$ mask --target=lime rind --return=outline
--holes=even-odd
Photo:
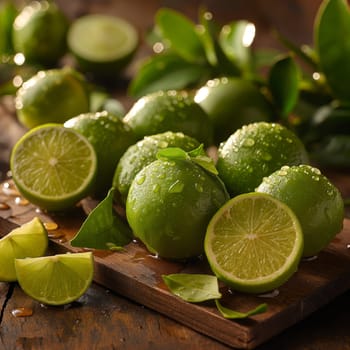
[[[253,293],[263,293],[277,288],[288,280],[297,269],[302,255],[303,247],[303,236],[299,221],[291,209],[284,204],[268,195],[263,195],[255,193],[246,193],[233,198],[226,203],[213,217],[208,226],[205,242],[205,251],[210,265],[213,271],[219,278],[238,291]]]
[[[63,305],[74,301],[81,297],[87,290],[92,282],[94,271],[94,261],[92,252],[85,252],[81,253],[75,253],[61,254],[37,258],[16,259],[15,264],[18,281],[24,292],[36,300],[48,305]]]

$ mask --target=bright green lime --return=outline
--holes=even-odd
[[[107,77],[115,77],[131,60],[137,48],[138,42],[138,34],[136,28],[127,21],[118,17],[102,14],[89,14],[76,19],[72,24],[68,33],[68,47],[78,60],[79,66],[83,71],[92,73],[98,76]]]
[[[41,71],[25,82],[18,91],[16,97],[16,109],[18,118],[21,123],[28,128],[32,128],[39,125],[47,123],[62,123],[72,117],[89,111],[89,96],[85,80],[80,74],[69,68],[55,69],[45,71]]]
[[[15,229],[14,229],[0,240],[0,281],[15,281],[17,280],[15,268],[15,258],[38,257],[42,256],[45,254],[48,244],[48,236],[45,228],[39,218],[35,218],[30,221]]]
[[[93,146],[96,152],[98,165],[96,178],[95,193],[97,196],[104,197],[112,185],[113,176],[117,165],[121,156],[122,156],[129,146],[133,144],[136,140],[135,136],[129,126],[120,119],[105,112],[91,113],[83,114],[68,120],[64,124],[65,127],[74,129],[84,135],[90,142]]]
[[[29,131],[21,138],[17,142],[13,149],[10,162],[11,172],[15,183],[22,195],[34,204],[42,208],[52,211],[62,210],[70,208],[80,200],[90,193],[91,188],[94,184],[97,168],[97,158],[93,147],[89,141],[82,135],[75,131],[56,124],[45,124]]]
[[[26,61],[33,63],[42,64],[46,66],[53,66],[66,52],[66,37],[69,23],[63,12],[51,1],[33,1],[24,7],[14,21],[13,30],[13,43],[15,51],[22,53],[25,57]]]
[[[128,149],[120,159],[115,172],[113,180],[113,186],[118,190],[122,197],[123,201],[125,201],[131,184],[137,173],[147,165],[156,160],[156,155],[159,149],[170,147],[178,147],[188,152],[198,147],[199,146],[199,142],[193,138],[186,135],[180,132],[172,132],[168,131],[163,133],[149,136],[145,136],[142,140],[131,146]]]
[[[34,299],[42,303],[49,305],[64,305],[76,300],[85,293],[91,284],[94,272],[94,259],[91,252],[86,252],[82,253],[69,253],[35,258],[15,259],[15,265],[18,282],[23,291]]]
[[[236,290],[251,293],[264,293],[279,287],[289,279],[295,272],[299,264],[303,249],[303,234],[298,220],[292,210],[283,203],[266,194],[258,193],[246,193],[233,198],[220,208],[210,221],[205,238],[205,252],[213,272],[223,281]]]
[[[213,130],[212,125],[207,115],[199,105],[193,101],[187,92],[171,90],[172,91],[161,91],[149,94],[141,98],[133,105],[124,118],[124,119],[131,127],[140,139],[148,135],[152,135],[168,131],[181,132],[196,139],[206,145],[212,144]]]
[[[307,153],[303,144],[300,140],[293,132],[279,124],[263,122],[259,122],[246,125],[239,129],[229,137],[227,141],[221,144],[218,151],[217,169],[229,192],[233,195],[254,191],[257,186],[261,183],[263,177],[267,176],[284,165],[296,165],[309,162]]]
[[[224,186],[217,176],[208,172],[200,166],[189,160],[156,160],[141,170],[136,176],[132,183],[127,197],[126,208],[127,220],[135,235],[139,239],[145,244],[149,251],[162,257],[173,259],[185,259],[203,254],[203,243],[207,225],[212,216],[229,198]]]
[[[224,77],[210,80],[196,92],[194,99],[206,112],[213,123],[214,127],[215,140],[217,144],[227,139],[231,134],[244,125],[254,122],[265,121],[271,121],[273,116],[273,111],[268,101],[260,91],[256,85],[249,81],[239,78],[230,78]]]
[[[344,216],[344,204],[340,192],[317,168],[305,165],[291,167],[285,166],[264,179],[256,191],[269,194],[288,205],[294,211],[300,222],[304,236],[304,250],[303,255],[307,257],[317,255],[322,249],[326,247],[335,236],[342,229]]]

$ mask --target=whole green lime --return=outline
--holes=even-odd
[[[88,113],[79,115],[70,119],[64,123],[65,127],[74,129],[85,136],[90,142],[94,148],[97,156],[97,179],[95,187],[95,194],[100,197],[105,196],[112,185],[112,181],[116,166],[122,156],[129,146],[135,142],[135,137],[131,129],[121,120],[117,117],[106,112],[98,112],[96,113]]]
[[[57,123],[62,123],[72,117],[89,111],[89,95],[85,79],[79,74],[71,68],[64,68],[60,69],[53,69],[39,72],[23,84],[21,88],[17,91],[15,103],[18,119],[25,127],[30,128],[43,124],[52,122]]]
[[[222,141],[226,140],[228,136],[244,125],[254,122],[265,121],[271,121],[273,117],[273,109],[268,101],[256,85],[249,81],[238,78],[230,77],[231,78],[223,77],[210,80],[196,92],[194,99],[204,110],[208,115],[214,126],[214,134],[216,145]]]
[[[149,251],[161,257],[173,259],[185,259],[202,254],[204,249],[203,243],[207,225],[214,214],[229,198],[226,189],[217,176],[210,173],[190,160],[163,160],[159,159],[146,166],[136,176],[131,185],[126,204],[126,213],[128,222],[136,237],[144,243]]]
[[[280,124],[263,122],[259,122],[246,125],[239,129],[220,145],[218,152],[218,160],[216,165],[220,176],[231,195],[235,195],[247,192],[252,192],[261,182],[264,177],[269,175],[280,168],[284,165],[295,165],[309,163],[308,155],[303,144],[297,136],[290,130]]]
[[[13,30],[13,44],[15,51],[23,54],[28,62],[50,66],[54,65],[66,52],[66,37],[69,26],[69,23],[64,13],[51,1],[33,1],[24,7],[14,21]]]
[[[141,98],[133,105],[124,118],[125,122],[129,124],[134,131],[138,138],[168,131],[182,132],[187,135],[193,137],[206,145],[212,144],[213,132],[212,124],[207,115],[199,105],[193,101],[193,99],[186,91],[179,91],[172,90],[168,91],[161,91],[149,94]]]
[[[344,204],[339,190],[321,173],[319,169],[308,165],[301,165],[297,166],[284,166],[264,179],[261,184],[257,187],[256,191],[269,194],[288,205],[298,217],[304,236],[304,247],[303,256],[309,257],[316,255],[329,244],[336,234],[340,232],[343,226],[344,212]]]
[[[156,156],[159,149],[170,147],[178,147],[186,151],[190,151],[200,146],[198,141],[180,132],[173,132],[169,131],[162,133],[149,136],[145,136],[142,140],[131,146],[127,150],[120,159],[113,178],[113,185],[119,192],[123,201],[125,201],[131,184],[137,173],[149,164],[157,159]]]

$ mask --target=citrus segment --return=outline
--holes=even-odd
[[[48,245],[48,237],[47,232],[40,219],[34,217],[34,219],[13,230],[0,240],[0,281],[13,281],[17,280],[14,262],[16,258],[37,257],[44,255]]]
[[[283,203],[266,194],[256,193],[246,193],[233,198],[226,203],[213,217],[208,226],[204,244],[207,257],[212,270],[218,277],[236,290],[251,293],[260,293],[273,290],[288,280],[297,269],[303,251],[303,237],[299,222],[294,213]]]
[[[18,259],[15,260],[15,266],[19,284],[26,294],[39,301],[45,304],[52,305],[61,305],[69,303],[77,299],[84,294],[92,282],[94,270],[94,260],[91,252],[83,252],[85,253],[61,254],[50,256],[34,258]]]
[[[96,154],[93,147],[90,143],[84,136],[73,130],[65,128],[61,125],[53,124],[47,124],[31,130],[24,135],[16,144],[12,152],[10,163],[13,179],[18,189],[22,194],[26,198],[34,204],[48,210],[62,210],[72,206],[89,193],[90,189],[94,182],[96,172],[97,164]]]

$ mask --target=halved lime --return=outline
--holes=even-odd
[[[18,259],[15,260],[15,267],[19,284],[25,293],[44,304],[53,305],[64,305],[76,300],[86,292],[92,282],[94,270],[94,261],[92,252],[84,252],[82,253],[72,253],[34,258]]]
[[[289,207],[269,195],[258,193],[246,193],[233,198],[226,203],[213,217],[208,226],[204,245],[209,264],[217,277],[236,290],[251,293],[261,293],[273,290],[281,285],[289,279],[297,269],[303,250],[303,234],[298,219]]]
[[[36,217],[30,221],[15,229],[14,229],[0,240],[0,281],[16,281],[15,260],[16,258],[37,257],[44,255],[48,245],[48,236],[45,228],[40,219]]]
[[[68,33],[67,39],[69,48],[78,60],[79,65],[82,70],[107,77],[112,75],[113,77],[117,73],[129,63],[138,45],[138,34],[136,29],[127,21],[121,18],[113,16],[101,14],[90,14],[77,19],[72,23]]]
[[[22,195],[34,204],[42,208],[50,211],[54,211],[66,209],[72,206],[77,202],[88,194],[93,185],[97,169],[97,158],[93,147],[89,141],[81,134],[71,129],[66,128],[58,124],[46,124],[33,129],[25,134],[16,144],[12,152],[10,163],[13,179],[15,183]]]

